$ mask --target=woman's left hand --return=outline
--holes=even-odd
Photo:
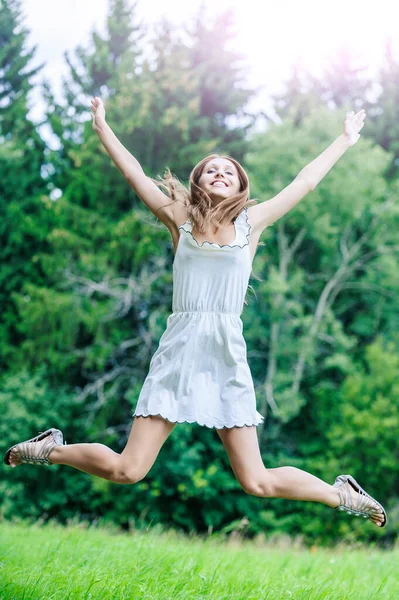
[[[360,137],[359,133],[364,125],[364,122],[366,115],[365,109],[361,109],[356,115],[354,111],[347,113],[346,118],[344,124],[344,134],[347,138],[348,144],[350,146],[354,145]]]

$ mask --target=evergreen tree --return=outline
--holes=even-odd
[[[197,14],[194,25],[189,33],[192,41],[190,45],[190,64],[191,68],[198,78],[198,92],[200,101],[199,110],[200,117],[206,117],[205,129],[200,132],[201,137],[208,139],[216,138],[221,151],[225,148],[238,160],[242,160],[246,147],[247,133],[253,121],[245,110],[246,106],[254,91],[246,89],[243,84],[245,66],[243,62],[243,57],[234,50],[234,14],[233,10],[228,10],[214,17],[209,17],[210,9],[203,4]]]
[[[294,65],[290,78],[286,81],[283,93],[273,96],[276,113],[283,120],[288,116],[298,127],[305,118],[324,105],[332,110],[357,110],[365,106],[372,90],[372,82],[364,73],[364,68],[356,64],[355,58],[349,50],[343,47],[332,57],[319,77],[312,74],[299,62]]]
[[[82,295],[71,293],[72,286],[82,287],[76,277],[94,282],[117,275],[114,263],[123,262],[127,273],[131,274],[132,264],[126,257],[127,239],[120,239],[121,252],[110,252],[109,244],[115,244],[115,237],[126,224],[118,220],[131,206],[128,187],[123,182],[119,173],[100,149],[97,137],[92,130],[89,115],[90,97],[102,90],[104,95],[110,97],[122,72],[127,76],[133,74],[138,51],[135,45],[136,28],[131,25],[130,12],[124,0],[114,0],[111,5],[107,21],[107,31],[103,38],[93,31],[91,50],[77,49],[77,66],[67,57],[70,67],[70,77],[63,82],[65,100],[57,104],[48,83],[45,87],[48,120],[59,140],[59,148],[49,152],[51,186],[62,191],[62,196],[51,207],[56,225],[47,237],[53,251],[45,264],[47,280],[43,285],[38,282],[29,286],[29,307],[25,304],[23,294],[16,297],[20,323],[19,328],[24,337],[19,349],[19,359],[34,369],[44,361],[49,365],[48,376],[72,386],[86,382],[85,370],[101,369],[109,356],[109,347],[114,348],[115,341],[106,322],[110,299],[104,296],[98,302],[95,293],[92,303]],[[134,219],[130,219],[129,227],[133,227]]]
[[[314,80],[314,93],[318,95],[329,108],[336,108],[349,107],[355,112],[364,106],[372,86],[372,83],[369,78],[364,72],[367,67],[358,65],[354,55],[351,50],[346,47],[341,47],[334,55],[326,67],[320,81]]]
[[[4,367],[10,363],[21,339],[15,302],[15,293],[22,293],[29,283],[44,281],[44,277],[40,254],[47,248],[46,235],[50,227],[51,219],[49,210],[48,185],[42,176],[42,169],[45,162],[45,145],[34,125],[28,118],[28,95],[32,88],[31,80],[40,71],[41,67],[29,68],[35,49],[26,47],[28,31],[24,28],[20,0],[1,0],[0,7],[0,197],[0,302],[2,318],[0,326],[0,363]],[[25,301],[29,303],[29,296],[25,294]]]
[[[290,76],[285,83],[283,92],[272,96],[275,111],[279,118],[283,121],[288,117],[298,127],[308,115],[322,105],[321,98],[312,90],[315,86],[315,81],[312,76],[308,73],[300,62],[296,62],[293,66]]]
[[[392,40],[386,41],[385,61],[381,67],[377,78],[377,82],[379,86],[379,91],[374,100],[369,102],[368,107],[368,113],[370,117],[370,123],[366,129],[366,133],[385,149],[392,153],[392,161],[388,170],[388,177],[392,180],[396,180],[399,172],[399,61],[395,58],[393,50]]]

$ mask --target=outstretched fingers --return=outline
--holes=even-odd
[[[354,145],[358,140],[360,136],[359,133],[362,128],[363,128],[366,115],[365,109],[361,109],[360,111],[355,114],[354,111],[348,112],[345,119],[344,126],[344,133],[346,134],[349,145]]]
[[[359,131],[364,125],[365,117],[366,117],[366,113],[364,109],[362,109],[355,115],[355,119],[356,125],[358,128]]]

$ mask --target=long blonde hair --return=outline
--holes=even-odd
[[[157,185],[165,191],[172,201],[183,203],[186,207],[190,218],[198,232],[205,234],[210,224],[219,227],[225,224],[229,224],[236,219],[244,207],[257,204],[257,200],[250,200],[248,176],[242,166],[234,159],[228,155],[211,154],[200,161],[191,172],[189,182],[189,190],[175,177],[171,173],[168,168],[163,177],[158,180],[154,180]],[[199,185],[199,181],[208,162],[217,158],[222,158],[231,161],[237,169],[240,185],[239,193],[231,197],[224,199],[215,206],[212,206],[211,198]]]

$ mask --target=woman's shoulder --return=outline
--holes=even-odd
[[[176,228],[177,228],[186,222],[189,218],[189,213],[188,209],[183,203],[179,202],[175,202],[172,208],[173,214],[173,218]]]

